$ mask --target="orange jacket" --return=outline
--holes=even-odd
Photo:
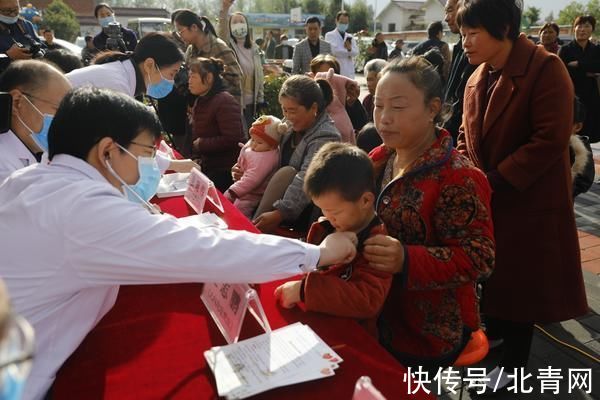
[[[303,290],[304,300],[307,310],[316,311],[338,316],[357,318],[369,333],[377,337],[376,321],[387,296],[392,280],[393,275],[370,268],[362,253],[362,243],[369,237],[379,234],[388,235],[385,227],[376,216],[368,227],[358,234],[359,243],[357,256],[349,264],[337,265],[332,266],[325,270],[309,273],[305,279]],[[307,243],[318,244],[328,235],[335,230],[328,221],[312,224],[307,239]]]

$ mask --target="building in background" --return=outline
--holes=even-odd
[[[376,19],[380,21],[382,30],[386,32],[391,32],[421,30],[425,30],[428,24],[435,21],[444,21],[444,14],[445,0],[411,0],[407,1],[399,0],[391,0],[378,15]]]

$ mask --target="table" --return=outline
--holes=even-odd
[[[213,376],[203,357],[203,352],[212,346],[227,344],[200,300],[201,284],[182,284],[122,286],[115,305],[88,335],[75,352],[65,363],[59,372],[53,388],[53,399],[116,399],[127,398],[150,399],[217,399],[217,394]],[[403,380],[406,370],[352,319],[332,317],[317,313],[305,312],[298,308],[287,310],[278,306],[272,293],[280,281],[258,286],[261,301],[273,329],[299,321],[309,325],[331,346],[338,346],[337,351],[345,359],[334,377],[276,389],[256,396],[261,399],[351,399],[355,382],[362,375],[370,375],[374,384],[389,400],[407,397],[407,385]],[[222,216],[231,228],[256,232],[255,227],[224,198],[221,198],[226,213]],[[179,218],[194,213],[181,197],[158,200],[161,209]],[[248,315],[244,322],[241,339],[262,333],[258,323]],[[422,392],[409,397],[416,399],[435,398]]]

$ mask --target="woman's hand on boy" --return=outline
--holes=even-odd
[[[384,235],[377,235],[367,239],[364,243],[364,248],[363,253],[372,268],[395,274],[403,272],[404,256],[404,247],[400,241],[392,237]]]
[[[301,301],[301,297],[300,293],[302,285],[301,279],[296,281],[289,281],[281,285],[276,288],[274,294],[276,298],[279,302],[284,308],[293,308],[297,303]]]

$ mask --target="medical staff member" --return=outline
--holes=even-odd
[[[47,151],[48,147],[47,135],[53,117],[61,100],[71,87],[70,83],[58,69],[44,62],[33,60],[14,61],[0,76],[0,92],[5,92],[10,94],[12,98],[12,111],[9,131],[0,134],[0,183],[15,170],[40,162],[43,153]]]
[[[325,34],[325,39],[331,46],[331,54],[336,57],[340,65],[340,74],[349,78],[354,79],[355,73],[354,61],[359,52],[356,39],[349,33],[347,31],[349,24],[349,15],[347,11],[339,11],[336,16],[336,29],[330,31]]]
[[[131,97],[112,91],[86,87],[77,89],[67,94],[55,116],[49,135],[49,164],[38,164],[13,173],[0,187],[0,232],[11,232],[0,239],[0,275],[5,279],[15,310],[31,322],[37,333],[37,349],[32,371],[26,385],[25,399],[41,399],[53,382],[56,372],[89,332],[114,304],[120,285],[189,282],[262,282],[291,276],[308,271],[317,266],[349,261],[355,254],[355,237],[340,234],[330,237],[319,247],[280,237],[212,228],[200,229],[189,226],[170,216],[150,213],[138,203],[127,201],[124,193],[133,192],[147,200],[156,188],[158,173],[154,160],[155,142],[161,131],[157,116]],[[106,117],[96,118],[100,109]]]
[[[81,69],[75,70],[66,75],[74,87],[79,87],[88,85],[100,88],[111,89],[136,97],[144,94],[155,99],[165,98],[172,91],[174,84],[174,78],[184,59],[182,52],[170,34],[160,33],[148,33],[142,38],[131,55],[116,52],[105,56],[100,55],[96,60],[96,64]],[[169,169],[179,172],[189,172],[196,164],[190,160],[171,160],[167,154],[159,152],[157,162],[162,173]],[[103,118],[100,110],[96,118]]]

